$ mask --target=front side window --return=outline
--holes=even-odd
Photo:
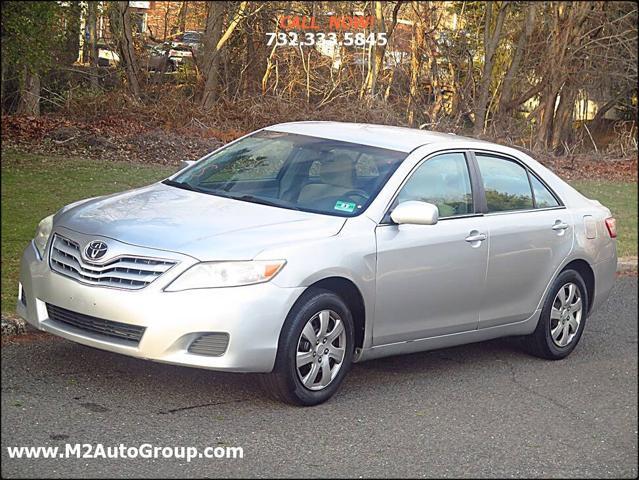
[[[483,180],[488,212],[496,212],[533,209],[533,197],[527,171],[519,164],[502,158],[476,153],[476,157],[480,172]]]
[[[397,203],[413,200],[428,202],[437,206],[439,210],[439,216],[443,218],[470,214],[474,213],[470,177],[464,153],[449,153],[436,156],[426,161],[417,168],[401,190],[397,198]]]
[[[279,207],[340,216],[355,216],[366,209],[407,154],[402,152],[335,140],[265,130],[249,136],[208,156],[164,183],[173,186],[219,196]]]

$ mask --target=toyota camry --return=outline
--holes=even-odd
[[[170,178],[138,189],[74,202],[41,221],[22,258],[17,307],[19,314],[37,328],[81,344],[144,359],[213,370],[262,373],[264,386],[280,400],[299,405],[316,405],[333,396],[354,362],[516,335],[529,352],[549,360],[563,359],[577,347],[589,316],[608,298],[616,272],[616,225],[608,208],[583,196],[549,170],[520,150],[450,134],[386,126],[329,122],[298,122],[271,126],[245,136],[185,166]]]

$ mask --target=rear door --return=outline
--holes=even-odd
[[[546,287],[558,268],[571,251],[573,242],[573,228],[571,215],[558,198],[534,173],[516,159],[486,152],[474,152],[485,196],[485,224],[490,236],[490,247],[484,299],[481,310],[479,328],[485,328],[525,320],[533,314],[542,297]]]

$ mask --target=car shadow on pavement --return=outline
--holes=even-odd
[[[48,346],[30,360],[29,371],[32,376],[52,378],[76,388],[83,393],[72,397],[87,409],[98,413],[107,407],[98,402],[85,400],[99,398],[109,399],[115,380],[123,402],[135,404],[137,395],[146,398],[156,396],[163,399],[155,414],[171,414],[208,406],[247,401],[272,406],[277,403],[267,398],[259,384],[259,375],[221,372],[152,362],[96,349],[47,335],[39,338],[35,342],[46,342]],[[476,376],[478,370],[497,370],[499,365],[525,359],[531,360],[518,344],[517,339],[499,339],[475,344],[374,360],[354,365],[341,390],[331,403],[402,385],[409,385],[418,382],[448,382],[452,378],[459,381]]]

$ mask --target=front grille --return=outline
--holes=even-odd
[[[53,239],[50,254],[50,268],[60,274],[74,279],[82,283],[96,285],[129,289],[139,289],[145,287],[172,267],[177,262],[166,260],[132,256],[122,256],[102,264],[88,262],[82,258],[80,247],[78,243],[56,234]]]
[[[111,321],[91,316],[70,311],[50,304],[46,304],[49,319],[61,323],[89,332],[138,344],[146,328],[144,327]]]
[[[187,351],[192,354],[208,356],[223,356],[228,346],[229,338],[229,333],[216,332],[214,333],[209,333],[201,335],[194,340],[190,345]]]

